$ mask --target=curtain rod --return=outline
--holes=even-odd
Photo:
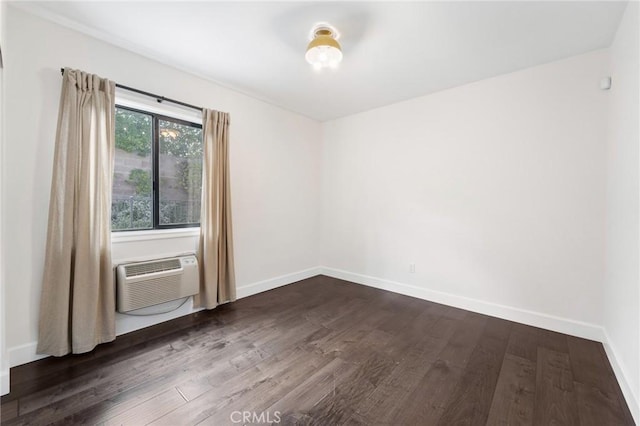
[[[144,91],[126,86],[116,83],[116,87],[122,89],[136,93],[146,96],[151,97],[156,99],[158,103],[162,103],[164,101],[168,102],[188,108],[193,109],[200,111],[203,111],[204,108],[193,105],[161,96],[156,94]],[[61,68],[61,73],[64,74],[64,68]]]

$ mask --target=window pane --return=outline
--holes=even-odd
[[[202,130],[199,128],[166,120],[159,120],[159,225],[198,224],[200,220],[200,212],[202,173]]]
[[[153,191],[152,164],[152,117],[149,115],[120,108],[116,108],[115,131],[115,142],[114,175],[112,199],[112,230],[148,229],[153,227],[153,208],[152,195]]]

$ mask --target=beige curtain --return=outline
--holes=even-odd
[[[203,143],[204,147],[203,162],[202,201],[200,224],[200,237],[198,255],[200,270],[200,293],[195,298],[195,306],[211,309],[219,304],[235,300],[236,296],[233,252],[231,210],[229,159],[229,114],[205,109],[203,113]]]
[[[81,353],[91,351],[97,344],[113,340],[115,336],[115,301],[111,257],[110,220],[114,147],[115,83],[81,71],[65,69],[60,103],[50,203],[45,263],[39,322],[38,353],[60,356],[70,353]]]

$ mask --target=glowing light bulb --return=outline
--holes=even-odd
[[[313,37],[308,46],[305,58],[309,64],[311,64],[315,70],[319,70],[323,68],[336,68],[342,59],[341,47],[337,41],[337,35],[336,31],[327,25],[317,26],[313,31]]]

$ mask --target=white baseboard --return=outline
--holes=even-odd
[[[332,277],[421,299],[496,317],[558,332],[597,341],[603,341],[603,330],[601,326],[542,313],[493,303],[416,286],[327,267],[321,267],[322,274]]]
[[[284,275],[266,280],[238,287],[236,291],[238,299],[246,297],[283,286],[321,274],[321,270],[320,267],[315,267],[293,273]]]
[[[250,284],[239,286],[236,290],[238,299],[246,297],[315,276],[320,274],[320,267],[315,267],[293,273],[280,276]],[[143,317],[137,317],[121,318],[125,316],[118,316],[117,327],[117,335],[121,335],[146,327],[150,326],[199,311],[201,309],[194,309],[186,307],[169,313]],[[7,349],[8,356],[10,367],[13,367],[48,357],[43,355],[36,354],[37,341]]]
[[[628,371],[619,360],[621,359],[617,356],[617,352],[610,339],[608,333],[603,329],[604,337],[602,343],[606,353],[630,410],[636,424],[640,425],[640,395],[636,395],[626,378],[627,376],[626,371]]]
[[[10,371],[7,370],[0,372],[0,395],[5,395],[9,393],[10,387],[10,379],[9,372]]]
[[[31,342],[16,347],[8,348],[7,353],[8,358],[10,367],[14,367],[34,361],[48,357],[48,355],[36,354],[37,342]]]

